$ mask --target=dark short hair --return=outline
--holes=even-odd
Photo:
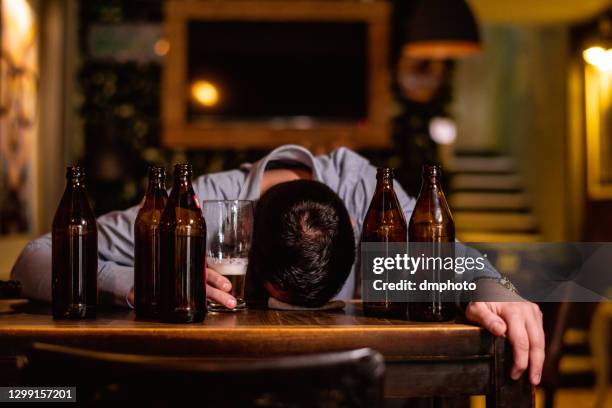
[[[298,180],[279,184],[272,187],[262,195],[256,206],[253,233],[253,242],[250,256],[249,273],[255,273],[260,283],[268,282],[287,294],[287,301],[292,304],[311,307],[322,306],[338,293],[350,273],[355,257],[355,247],[354,234],[348,211],[337,194],[327,186],[317,181],[305,180]]]

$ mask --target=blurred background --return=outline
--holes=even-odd
[[[324,0],[315,1],[97,0],[0,0],[0,279],[5,279],[22,246],[32,237],[48,231],[64,185],[65,166],[76,162],[88,168],[88,188],[97,214],[138,204],[145,190],[147,163],[192,162],[195,175],[233,168],[246,161],[255,161],[279,144],[298,143],[320,154],[345,145],[368,157],[374,164],[395,167],[398,180],[411,195],[418,195],[422,163],[439,162],[445,170],[445,185],[461,240],[472,242],[612,241],[612,3],[607,0],[406,0],[382,1]],[[611,311],[608,305],[554,304],[547,313],[549,352],[540,400],[559,406],[612,406],[609,384]]]

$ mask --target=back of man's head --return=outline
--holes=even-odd
[[[327,186],[319,182],[307,180],[299,180],[279,184],[270,188],[260,199],[256,207],[250,270],[256,273],[259,281],[273,286],[276,291],[283,294],[282,300],[292,304],[313,307],[321,306],[338,293],[350,273],[355,256],[355,244],[353,230],[348,212],[341,199]]]

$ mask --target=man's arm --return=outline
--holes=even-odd
[[[529,378],[531,383],[536,385],[540,382],[545,353],[545,340],[542,314],[538,306],[523,299],[500,283],[501,274],[486,260],[485,268],[465,278],[468,281],[477,280],[477,295],[482,294],[486,300],[499,299],[495,302],[488,302],[474,301],[469,303],[465,311],[465,316],[469,321],[479,324],[496,336],[506,336],[513,347],[513,364],[511,375],[513,379],[518,379],[529,367]],[[405,214],[409,217],[412,213],[414,204],[400,186],[396,184],[395,189]],[[456,247],[456,256],[476,258],[480,255],[478,251],[468,246],[459,243]]]
[[[517,378],[529,367],[530,379],[533,384],[538,384],[540,380],[544,356],[544,337],[541,313],[538,306],[521,298],[499,283],[500,274],[487,261],[485,269],[468,277],[468,280],[477,280],[477,291],[485,291],[489,299],[498,297],[491,297],[491,293],[499,293],[500,302],[470,302],[466,310],[466,318],[484,327],[496,336],[506,336],[512,345],[514,354],[514,366],[512,370],[512,377]],[[361,224],[373,195],[375,187],[376,170],[368,160],[349,150],[343,148],[335,151],[328,157],[320,161],[323,170],[334,171],[340,181],[334,186],[349,209],[357,219],[360,234]],[[395,182],[394,188],[408,223],[416,202],[414,198],[408,196],[399,183]],[[475,249],[459,244],[455,255],[476,257],[478,253]]]
[[[11,279],[21,282],[23,296],[28,298],[41,301],[51,301],[51,234],[48,234],[28,243],[22,251],[13,267],[11,271]]]
[[[97,280],[100,303],[114,304],[123,306],[127,306],[127,296],[133,284],[133,224],[138,211],[138,207],[132,207],[124,211],[117,211],[106,214],[97,219],[98,237],[98,271]],[[15,264],[11,273],[12,279],[20,281],[22,285],[24,295],[29,298],[47,302],[51,301],[52,247],[51,233],[49,233],[27,244]]]
[[[11,278],[21,282],[24,296],[34,300],[51,302],[51,272],[52,268],[51,261],[52,254],[51,249],[51,234],[47,234],[27,244],[14,265],[11,274]],[[120,265],[114,262],[98,259],[98,290],[100,303],[114,304],[124,306],[126,305],[126,297],[133,283],[133,267]]]

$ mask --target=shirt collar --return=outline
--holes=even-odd
[[[315,159],[311,152],[302,146],[296,145],[283,145],[273,150],[263,158],[253,164],[247,163],[240,166],[240,168],[249,172],[245,182],[245,187],[241,192],[240,199],[251,200],[258,200],[260,196],[260,187],[262,178],[268,162],[272,160],[285,161],[292,161],[301,163],[312,169],[313,175],[313,180],[321,181],[320,174],[315,164]]]

